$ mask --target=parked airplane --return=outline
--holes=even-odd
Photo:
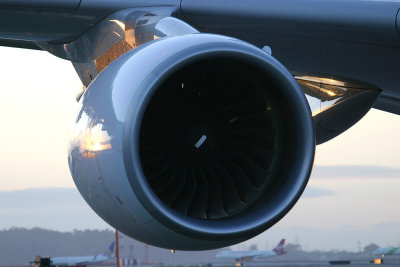
[[[41,258],[40,256],[36,257],[34,263],[39,267],[54,266],[81,266],[92,265],[101,263],[109,261],[113,259],[114,255],[115,242],[112,242],[104,253],[91,256],[79,256],[63,257],[59,257]]]
[[[378,256],[382,258],[387,256],[396,255],[400,255],[400,247],[394,247],[390,246],[390,247],[379,248],[373,251],[372,253],[374,256]]]
[[[222,251],[216,254],[216,258],[227,259],[233,259],[237,261],[243,262],[244,261],[252,261],[256,259],[259,259],[268,258],[285,254],[286,252],[284,245],[285,243],[285,239],[282,239],[278,244],[273,250],[263,250],[265,251],[260,250],[240,251]]]
[[[305,188],[313,166],[315,146],[335,137],[348,129],[366,114],[371,107],[400,115],[400,1],[359,0],[90,0],[1,0],[0,45],[45,50],[61,58],[71,61],[84,86],[80,99],[81,108],[78,114],[70,144],[68,162],[74,181],[84,199],[108,223],[125,234],[149,244],[170,249],[195,250],[219,248],[242,242],[259,234],[277,222],[293,207]]]

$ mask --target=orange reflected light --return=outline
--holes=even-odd
[[[121,39],[124,39],[120,34],[114,31],[112,32],[116,35]]]
[[[111,149],[111,144],[107,143],[103,143],[99,141],[94,141],[89,137],[87,140],[82,142],[83,144],[82,148],[84,148],[84,150],[91,151],[100,151],[104,150]]]
[[[341,86],[345,86],[345,82],[333,79],[320,77],[308,76],[295,76],[295,78],[300,80],[307,81],[324,84],[327,85]]]
[[[333,91],[328,89],[320,88],[321,92],[328,94],[330,96],[337,96],[338,94]]]
[[[345,83],[344,82],[333,79],[325,78],[320,78],[320,79],[323,84],[327,83],[325,84],[340,86],[345,86]]]
[[[99,142],[95,142],[97,143],[92,144],[91,149],[91,151],[99,151],[109,149],[111,149],[111,145],[109,144],[100,144]]]
[[[112,147],[110,143],[111,138],[110,137],[106,131],[102,131],[101,128],[102,128],[102,124],[98,124],[92,128],[88,129],[88,131],[82,136],[81,141],[80,148],[82,153],[87,151],[92,152],[102,151],[104,150],[111,149]]]
[[[327,90],[326,93],[331,96],[336,96],[336,93],[332,92],[334,91]]]
[[[330,91],[328,91],[328,95],[333,96],[337,95],[333,92],[331,91]]]
[[[82,157],[85,158],[94,159],[95,157],[95,153],[93,152],[88,151],[83,153],[82,152]]]
[[[118,20],[109,20],[109,22],[112,22],[116,24],[124,31],[125,31],[125,24],[122,22]]]
[[[375,258],[374,260],[374,264],[382,264],[382,259],[378,258]]]

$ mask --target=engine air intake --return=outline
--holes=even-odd
[[[140,155],[145,175],[152,189],[165,204],[182,214],[199,219],[217,219],[226,218],[239,214],[265,196],[273,193],[267,191],[276,162],[278,141],[275,135],[277,130],[271,99],[268,93],[273,85],[267,84],[247,65],[236,60],[222,57],[195,62],[179,70],[166,80],[153,96],[144,115],[140,136]]]
[[[290,72],[274,58],[255,46],[233,38],[210,34],[186,34],[156,40],[142,45],[118,58],[102,71],[90,85],[80,101],[82,105],[70,147],[70,169],[79,190],[91,207],[106,221],[125,234],[152,245],[170,249],[189,250],[200,250],[224,247],[244,241],[268,229],[288,212],[299,198],[308,180],[312,166],[315,147],[314,129],[309,106],[300,88]]]

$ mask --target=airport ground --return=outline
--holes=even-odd
[[[307,266],[316,267],[330,267],[334,266],[339,267],[343,267],[358,266],[356,267],[365,266],[379,266],[366,261],[354,261],[349,264],[343,264],[333,265],[326,261],[304,261],[282,262],[273,262],[261,261],[259,262],[244,262],[242,266],[245,267],[259,267],[263,266],[270,267],[303,267]],[[140,265],[143,267],[233,267],[237,266],[235,262],[218,263],[214,263],[213,264],[211,260],[209,263],[189,264],[186,265],[182,264],[170,265],[172,264],[162,264]],[[400,266],[400,261],[392,261],[390,262],[381,264],[381,266],[390,267],[396,267]],[[116,266],[105,266],[110,267],[114,267]],[[101,266],[96,266],[97,267]]]
[[[330,267],[334,266],[339,267],[343,267],[358,266],[356,267],[365,266],[376,266],[376,265],[366,261],[362,262],[351,262],[350,264],[334,265],[329,264],[329,262],[311,262],[303,261],[305,262],[298,261],[300,262],[248,262],[241,265],[244,267],[259,267],[263,266],[270,267],[303,267],[307,266],[316,267]],[[181,265],[183,264],[173,265],[154,264],[152,265],[140,265],[146,267],[233,267],[237,266],[234,262],[232,263],[226,263],[220,264],[222,263],[197,264]],[[388,267],[396,267],[400,266],[400,262],[392,262],[390,263],[385,263],[380,266]],[[108,267],[114,267],[113,265]]]
[[[329,264],[329,262],[315,261],[299,261],[297,262],[246,262],[241,266],[246,267],[259,267],[263,266],[270,267],[302,267],[306,266],[317,267],[329,267],[334,266],[339,267],[343,267],[358,266],[356,267],[365,266],[377,266],[367,261],[356,261],[349,264],[335,265]],[[189,265],[181,264],[176,264],[176,265],[157,263],[159,264],[151,264],[133,265],[131,266],[154,267],[233,267],[237,266],[235,262],[230,263],[213,263],[187,264]],[[400,261],[394,261],[392,262],[384,263],[380,266],[391,267],[395,267],[400,266]],[[0,267],[32,267],[29,265],[1,265]],[[115,265],[94,265],[91,267],[115,267]]]

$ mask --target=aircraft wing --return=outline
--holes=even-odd
[[[0,45],[36,49],[40,49],[37,43],[56,43],[65,44],[75,40],[110,14],[122,9],[135,8],[169,7],[169,14],[180,18],[204,32],[213,32],[235,37],[249,42],[259,47],[270,46],[274,56],[286,66],[293,73],[316,73],[340,77],[344,77],[374,85],[383,90],[374,107],[400,115],[400,76],[397,72],[400,68],[400,5],[400,1],[332,0],[254,0],[246,1],[234,0],[230,1],[164,0],[138,1],[116,0],[61,0],[57,1],[45,0],[5,0],[0,3]]]
[[[63,44],[68,43],[76,39],[91,28],[108,15],[121,9],[158,6],[171,7],[176,10],[179,6],[177,0],[154,1],[137,1],[115,0],[110,1],[104,0],[59,0],[55,1],[49,0],[6,0],[0,2],[0,45],[5,46],[35,49],[42,49],[35,44],[38,42],[59,43]]]
[[[235,0],[229,1],[229,6],[223,1],[207,0],[203,1],[191,0],[182,0],[182,12],[188,20],[203,31],[224,34],[242,39],[261,47],[268,45],[272,50],[273,56],[277,58],[292,72],[325,73],[334,76],[346,77],[376,85],[383,90],[374,108],[400,114],[400,76],[398,71],[400,67],[400,1],[331,0],[257,0],[243,1]]]

